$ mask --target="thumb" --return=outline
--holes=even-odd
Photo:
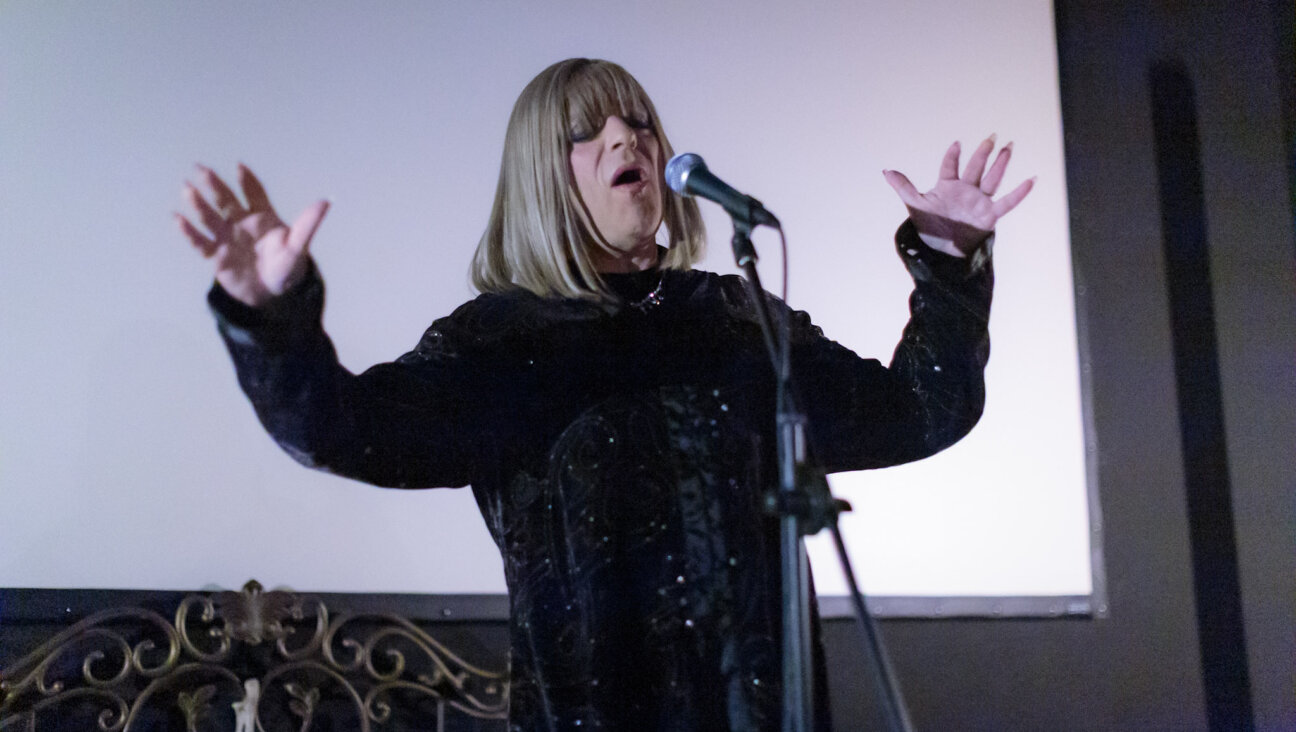
[[[904,174],[893,170],[884,170],[883,174],[886,181],[896,192],[902,201],[908,206],[914,208],[923,208],[923,202],[922,195]]]
[[[330,206],[329,200],[320,200],[305,209],[292,224],[289,230],[286,243],[289,249],[300,253],[305,251],[308,247]]]

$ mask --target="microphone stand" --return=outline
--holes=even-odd
[[[732,245],[736,263],[743,270],[776,376],[776,421],[780,486],[777,493],[766,496],[766,510],[780,516],[780,540],[782,587],[782,681],[783,687],[782,732],[811,732],[814,728],[814,678],[812,657],[809,564],[802,538],[831,527],[841,562],[852,590],[855,611],[865,633],[869,660],[873,661],[878,694],[889,729],[898,732],[913,731],[874,621],[857,586],[837,524],[837,513],[851,508],[847,502],[833,499],[825,477],[807,466],[805,418],[797,406],[791,383],[789,338],[778,339],[778,333],[788,334],[785,327],[776,332],[756,266],[758,258],[750,238],[752,216],[733,215]]]

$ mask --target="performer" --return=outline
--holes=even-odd
[[[243,201],[210,169],[200,168],[209,196],[188,185],[185,194],[203,228],[178,216],[183,235],[216,265],[209,302],[244,388],[265,428],[288,453],[307,466],[387,487],[470,486],[503,559],[511,606],[511,729],[772,730],[780,725],[780,594],[777,521],[762,511],[762,494],[776,484],[773,373],[743,280],[691,269],[703,252],[703,230],[695,202],[664,193],[663,167],[673,152],[651,101],[634,78],[610,62],[571,58],[545,69],[520,94],[508,126],[494,207],[473,263],[473,282],[482,294],[431,325],[411,352],[355,376],[340,366],[321,324],[324,285],[307,252],[328,203],[310,205],[290,226],[277,216],[258,178],[240,166]],[[881,467],[927,457],[965,436],[981,415],[992,277],[988,241],[997,221],[1026,197],[1032,181],[993,201],[1010,156],[1010,145],[988,166],[993,139],[978,145],[960,176],[958,143],[946,152],[935,189],[923,195],[899,172],[884,173],[911,214],[895,236],[899,252],[915,281],[910,321],[889,365],[865,359],[825,337],[806,315],[768,297],[776,314],[790,319],[793,363],[816,463],[827,472]],[[817,719],[827,725],[826,695],[819,695]],[[664,226],[669,245],[655,242]]]

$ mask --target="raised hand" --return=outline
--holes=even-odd
[[[216,280],[233,298],[253,307],[262,306],[300,281],[307,271],[309,244],[328,209],[328,201],[320,201],[306,208],[290,226],[286,225],[275,212],[261,183],[247,167],[239,164],[239,183],[246,199],[246,205],[209,167],[198,166],[200,178],[211,191],[211,202],[191,183],[186,182],[184,195],[207,232],[201,230],[181,214],[175,215],[182,233],[205,257],[214,260]]]
[[[986,164],[996,141],[992,134],[976,148],[960,177],[958,170],[961,145],[956,141],[948,149],[941,164],[937,183],[928,193],[920,193],[904,174],[891,170],[883,170],[884,177],[897,193],[908,209],[911,219],[920,233],[951,242],[950,246],[938,245],[941,250],[955,256],[965,256],[982,243],[995,228],[997,221],[1018,205],[1032,189],[1035,179],[1030,178],[997,200],[992,199],[1002,180],[1012,152],[1011,142],[1002,148],[987,171]]]

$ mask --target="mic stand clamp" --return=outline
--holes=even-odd
[[[764,505],[765,511],[768,515],[794,516],[798,519],[802,536],[812,536],[835,525],[839,514],[853,510],[850,503],[832,496],[825,477],[817,472],[803,469],[798,471],[797,483],[798,489],[793,492],[778,491],[766,493]]]

